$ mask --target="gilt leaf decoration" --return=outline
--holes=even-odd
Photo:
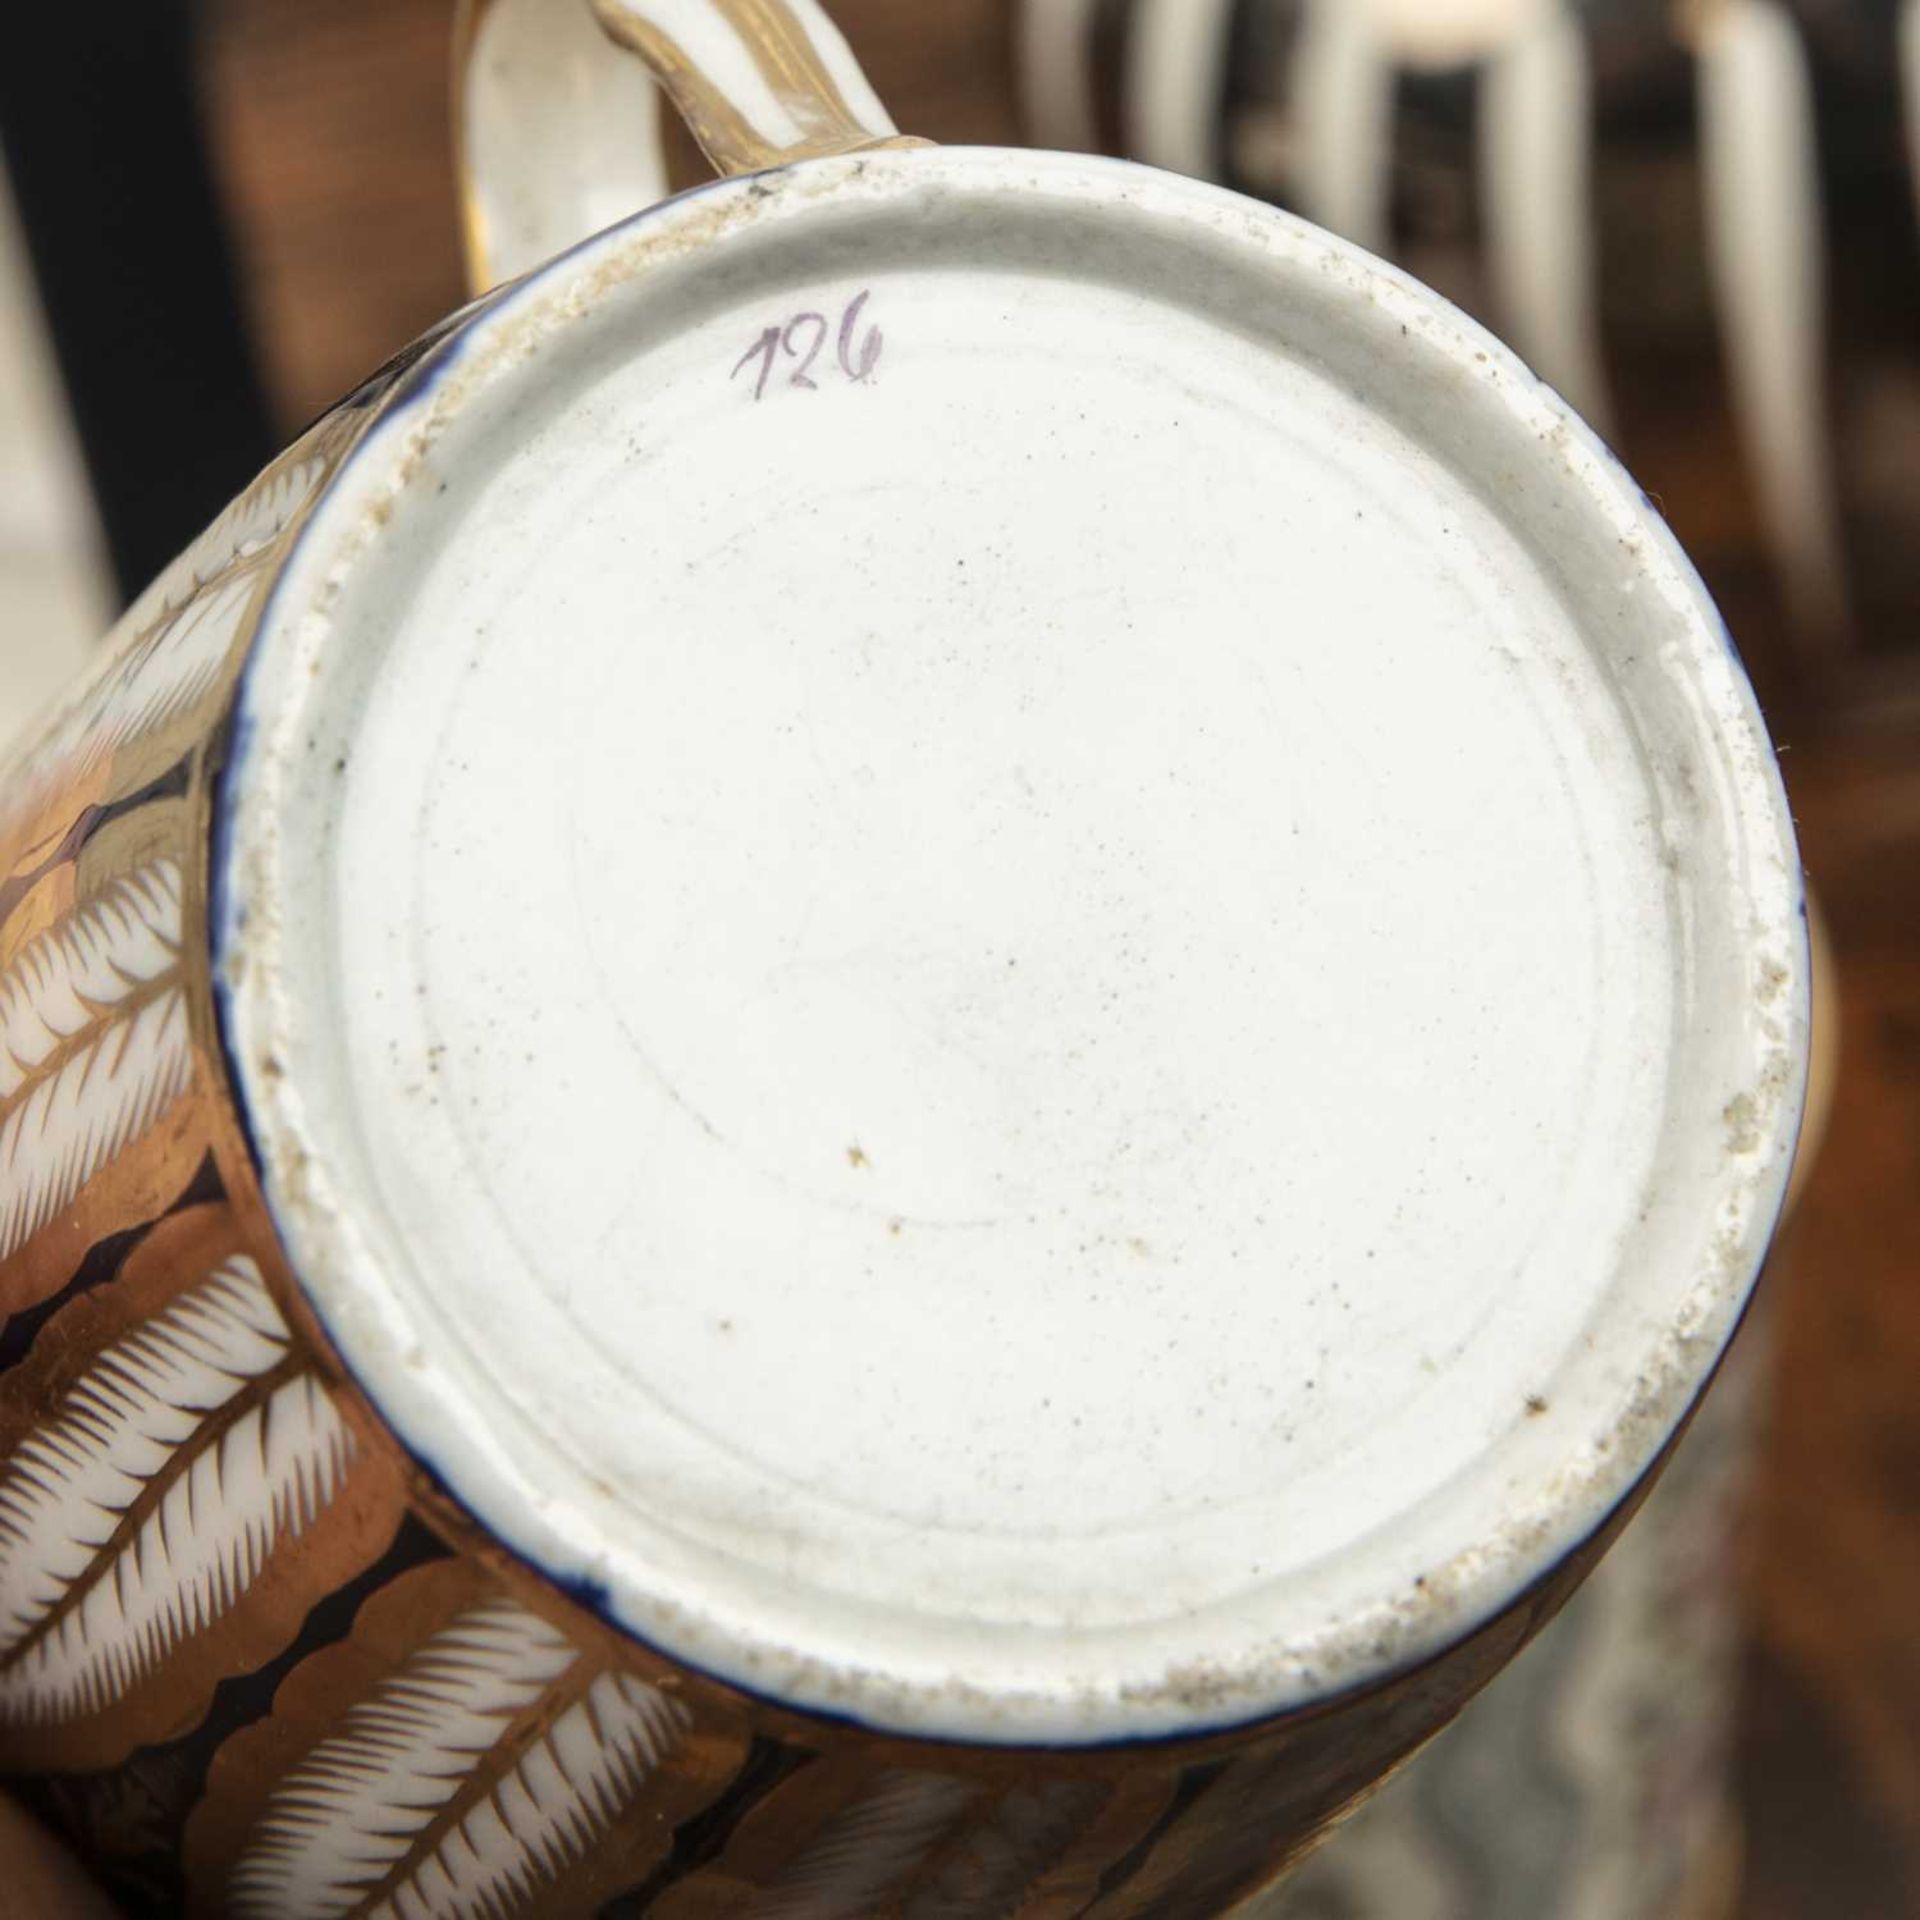
[[[162,858],[108,885],[26,946],[0,976],[0,1262],[12,1255],[127,1146],[149,1130],[189,1090],[192,1062],[182,961],[182,874],[176,861]]]

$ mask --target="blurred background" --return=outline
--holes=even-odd
[[[1718,597],[1771,718],[1830,940],[1820,1031],[1832,1110],[1748,1334],[1674,1472],[1592,1587],[1472,1714],[1375,1799],[1264,1911],[1316,1920],[1717,1920],[1920,1915],[1920,0],[831,0],[901,126],[944,142],[1062,145],[1143,157],[1290,207],[1404,263],[1505,336],[1601,428],[1670,519]],[[121,606],[297,429],[462,299],[448,88],[453,0],[152,0],[47,12],[31,58],[16,41],[0,67],[0,735],[22,723],[84,656]],[[698,178],[698,158],[674,141],[673,177]]]

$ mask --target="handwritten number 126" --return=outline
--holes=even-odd
[[[763,398],[782,359],[796,363],[787,369],[787,385],[798,389],[819,390],[814,370],[835,330],[826,314],[809,310],[764,330],[733,369],[735,380],[758,361],[759,371],[752,390],[755,401]],[[869,325],[862,336],[859,324],[870,297],[870,289],[855,297],[842,313],[837,330],[837,363],[844,378],[858,385],[870,381],[884,348],[884,336],[877,326]]]

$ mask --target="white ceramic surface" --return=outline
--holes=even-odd
[[[1707,248],[1719,293],[1721,327],[1742,435],[1755,473],[1758,501],[1795,618],[1808,631],[1827,641],[1846,629],[1846,570],[1827,401],[1826,252],[1811,58],[1792,10],[1774,0],[1731,0],[1703,16],[1697,77]]]
[[[673,1653],[786,1699],[917,1732],[1075,1742],[1219,1726],[1374,1677],[1457,1638],[1584,1539],[1650,1462],[1727,1336],[1778,1206],[1798,1103],[1806,970],[1797,863],[1762,723],[1703,592],[1646,501],[1549,391],[1444,302],[1322,233],[1208,188],[1090,159],[924,150],[823,162],[689,197],[577,250],[457,339],[316,509],[266,617],[230,775],[220,934],[230,1040],[286,1246],[338,1345],[393,1424],[491,1529]]]
[[[1478,133],[1478,178],[1487,228],[1488,264],[1506,333],[1526,360],[1597,428],[1607,430],[1608,392],[1596,294],[1596,235],[1588,211],[1593,203],[1593,66],[1574,0],[1540,6],[1527,30],[1489,53],[1485,67],[1483,113]]]
[[[8,182],[0,169],[0,752],[5,752],[38,712],[77,671],[109,617],[110,602],[80,454],[60,391],[59,378]]]
[[[1099,147],[1099,115],[1092,38],[1100,0],[1026,0],[1019,13],[1017,50],[1024,113],[1039,146],[1091,152]]]
[[[1226,94],[1236,0],[1141,0],[1127,37],[1127,105],[1130,145],[1140,158],[1171,171],[1205,179],[1215,173],[1221,104]]]
[[[534,269],[559,250],[550,232],[551,208],[558,204],[573,208],[579,225],[566,241],[584,237],[667,195],[670,185],[661,127],[662,95],[645,67],[638,60],[610,58],[606,38],[587,4],[554,6],[551,0],[496,0],[478,12],[470,56],[461,72],[459,125],[468,198],[465,233],[470,282],[485,287]]]
[[[1383,252],[1390,246],[1392,125],[1396,79],[1389,49],[1370,10],[1333,0],[1305,0],[1302,28],[1290,67],[1287,95],[1298,124],[1299,155],[1294,167],[1298,206],[1312,218],[1358,244]]]

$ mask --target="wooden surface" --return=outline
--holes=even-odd
[[[1741,1911],[1750,1920],[1894,1920],[1920,1912],[1920,1092],[1920,737],[1889,727],[1824,728],[1812,704],[1774,709],[1810,870],[1825,901],[1841,972],[1842,1069],[1831,1139],[1777,1278],[1781,1369],[1761,1500],[1753,1593],[1749,1704],[1740,1750],[1749,1849]],[[459,300],[445,73],[452,0],[211,0],[206,13],[208,98],[283,422],[291,431]],[[1015,140],[1009,0],[838,0],[836,11],[903,127],[947,141]],[[1712,519],[1722,464],[1675,445],[1657,459],[1665,502],[1680,525]]]
[[[1830,1136],[1782,1265],[1777,1337],[1781,1368],[1760,1501],[1748,1715],[1741,1749],[1749,1844],[1746,1907],[1751,1920],[1920,1914],[1920,1056],[1920,745],[1911,737],[1824,740],[1786,728],[1786,764],[1807,866],[1821,892],[1838,959],[1842,1058]]]

